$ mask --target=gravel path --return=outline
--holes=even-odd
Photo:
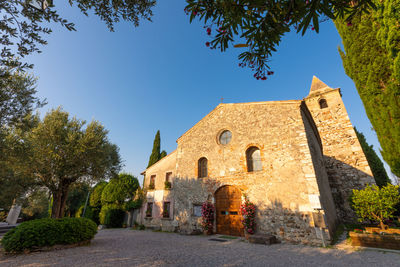
[[[100,230],[90,246],[77,247],[68,249],[14,256],[8,256],[0,255],[0,266],[66,266],[70,267],[75,266],[164,266],[168,265],[181,266],[307,266],[400,266],[400,253],[372,251],[354,251],[320,248],[299,245],[279,244],[270,246],[250,244],[237,239],[224,242],[210,241],[208,236],[183,236],[178,234],[146,231],[136,231],[127,229]]]

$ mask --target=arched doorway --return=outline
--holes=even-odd
[[[240,190],[233,186],[223,186],[217,190],[215,194],[216,208],[216,219],[217,233],[222,234],[238,236],[243,236],[243,227],[241,221],[240,209],[241,201],[241,194]]]

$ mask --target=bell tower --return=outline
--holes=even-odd
[[[359,189],[364,188],[366,184],[375,184],[370,168],[349,118],[342,99],[340,89],[330,87],[314,76],[312,82],[309,94],[304,100],[313,118],[319,132],[323,149],[324,161],[328,176],[330,185],[338,216],[341,221],[354,221],[355,215],[350,206],[349,199],[353,189]]]

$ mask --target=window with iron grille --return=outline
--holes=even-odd
[[[155,189],[155,183],[156,175],[152,175],[150,178],[149,189]]]
[[[207,177],[208,175],[207,164],[208,166],[208,160],[204,157],[203,157],[199,159],[198,164],[198,178],[200,178]]]
[[[153,205],[153,203],[152,202],[148,202],[147,204],[146,217],[152,217]]]
[[[170,202],[164,202],[163,205],[163,218],[170,218]]]

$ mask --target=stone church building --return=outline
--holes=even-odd
[[[314,244],[323,244],[329,241],[338,222],[355,220],[348,200],[352,189],[375,183],[366,159],[342,101],[340,89],[332,89],[314,76],[309,95],[302,100],[275,101],[228,104],[222,103],[185,133],[177,139],[177,149],[143,172],[146,197],[140,213],[140,222],[147,226],[169,231],[176,231],[190,234],[201,231],[201,204],[206,201],[211,201],[216,206],[214,226],[214,233],[243,236],[243,228],[241,224],[240,205],[247,198],[256,205],[257,233],[271,234],[284,241]]]

